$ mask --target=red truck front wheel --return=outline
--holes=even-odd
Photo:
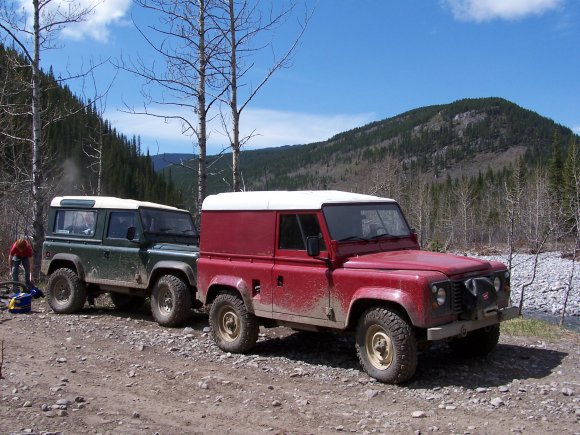
[[[361,364],[366,372],[375,379],[385,383],[400,383],[409,379],[414,375],[417,364],[417,346],[415,336],[411,327],[408,322],[395,312],[385,308],[371,308],[364,313],[359,322],[356,335],[356,349]]]

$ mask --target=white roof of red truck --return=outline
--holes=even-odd
[[[137,209],[142,207],[168,209],[171,210],[181,210],[174,207],[150,202],[104,196],[60,196],[54,198],[51,202],[51,207],[94,208],[121,209]]]
[[[363,203],[376,202],[396,202],[392,199],[362,194],[330,190],[319,190],[317,191],[266,191],[244,192],[231,192],[208,196],[204,201],[202,207],[202,211],[239,210],[319,210],[325,204]]]

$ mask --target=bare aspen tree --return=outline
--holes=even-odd
[[[535,241],[533,248],[534,252],[534,256],[532,262],[532,273],[527,282],[522,285],[520,296],[518,313],[521,317],[522,314],[525,292],[526,288],[533,284],[536,278],[537,268],[539,256],[543,250],[545,244],[548,239],[552,233],[552,228],[549,228],[544,234],[541,239]]]
[[[556,227],[549,218],[548,214],[550,214],[547,190],[547,183],[545,174],[540,168],[534,172],[531,182],[528,185],[530,189],[528,196],[531,200],[532,206],[532,211],[535,215],[534,219],[536,226],[533,231],[533,237],[526,241],[534,254],[532,262],[532,273],[527,282],[522,285],[519,304],[519,314],[522,314],[525,291],[535,281],[539,256],[542,252],[547,242],[555,233]]]
[[[576,270],[576,258],[580,250],[580,151],[574,137],[569,144],[568,154],[564,169],[564,173],[566,182],[566,189],[565,194],[567,210],[566,215],[570,217],[570,231],[574,237],[574,241],[572,253],[572,260],[565,291],[561,314],[559,323],[561,327],[564,322],[570,295],[573,289],[573,282]]]
[[[506,223],[507,231],[508,269],[511,274],[515,247],[515,234],[518,229],[522,229],[519,227],[521,216],[521,202],[525,187],[524,180],[523,166],[518,164],[509,180],[504,184]]]
[[[259,2],[252,0],[218,0],[221,5],[223,16],[215,21],[222,30],[227,53],[224,62],[225,66],[222,70],[222,76],[227,84],[227,99],[223,102],[228,105],[230,118],[228,123],[226,116],[222,114],[222,125],[227,132],[232,152],[232,191],[242,191],[242,180],[240,168],[240,153],[242,146],[253,136],[253,132],[246,137],[240,138],[240,118],[243,111],[254,98],[260,90],[279,69],[287,67],[304,33],[311,15],[306,15],[303,21],[299,23],[300,28],[297,36],[287,50],[280,57],[274,57],[273,62],[256,86],[247,81],[247,76],[255,64],[251,58],[266,49],[272,49],[271,41],[258,46],[252,45],[256,40],[265,41],[265,35],[272,32],[286,22],[294,7],[292,4],[275,13],[271,8],[268,15],[263,14]],[[241,97],[239,91],[242,85],[248,88],[248,92]]]
[[[95,195],[101,195],[102,189],[103,160],[104,156],[104,115],[106,108],[106,97],[116,77],[110,82],[107,91],[103,94],[99,93],[97,87],[97,82],[92,71],[90,75],[94,92],[93,99],[88,101],[87,110],[91,111],[96,117],[96,125],[88,125],[88,138],[82,143],[82,147],[84,154],[92,160],[88,167],[95,172],[97,177],[96,187],[89,186],[89,193]]]
[[[461,224],[463,240],[463,247],[466,248],[470,239],[470,220],[473,202],[473,191],[470,182],[468,178],[463,177],[459,180],[455,195],[457,202],[459,213],[459,217]]]
[[[207,193],[207,162],[208,118],[212,107],[225,90],[216,79],[218,59],[222,46],[223,34],[213,25],[217,20],[209,18],[214,14],[215,0],[136,0],[137,5],[157,16],[157,24],[152,24],[142,28],[136,23],[138,30],[149,46],[163,61],[159,67],[155,62],[147,63],[142,58],[132,61],[123,62],[118,66],[145,79],[146,83],[143,92],[146,102],[143,110],[129,109],[131,113],[147,115],[164,119],[175,119],[181,123],[183,135],[193,136],[198,153],[197,176],[197,204],[198,212]]]
[[[83,3],[72,1],[63,3],[53,0],[32,0],[32,27],[28,21],[28,16],[21,8],[19,2],[5,2],[0,8],[0,38],[5,41],[10,41],[23,55],[26,63],[22,67],[31,68],[31,81],[28,89],[29,95],[28,111],[32,124],[32,132],[24,138],[31,146],[31,170],[30,191],[32,199],[32,216],[34,259],[33,276],[39,277],[42,248],[45,232],[44,224],[46,200],[43,190],[44,174],[42,163],[44,142],[42,135],[43,129],[47,124],[47,120],[42,119],[43,109],[41,105],[41,98],[43,91],[41,83],[41,54],[42,50],[56,47],[54,41],[58,33],[68,25],[85,20],[94,9],[97,3],[87,6]]]

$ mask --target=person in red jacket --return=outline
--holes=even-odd
[[[19,237],[13,244],[9,252],[9,268],[10,268],[13,281],[19,281],[19,273],[20,265],[23,266],[25,273],[25,283],[27,288],[29,289],[33,287],[31,276],[31,261],[33,254],[32,246],[28,240],[24,237]]]

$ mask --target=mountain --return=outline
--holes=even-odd
[[[194,158],[194,154],[190,153],[187,154],[183,153],[165,153],[156,155],[150,157],[155,171],[160,171],[169,166],[178,164],[183,161],[184,162],[192,160]]]
[[[485,171],[499,172],[513,165],[520,156],[530,168],[546,162],[550,155],[554,132],[558,132],[564,153],[568,142],[573,135],[572,131],[534,112],[501,98],[461,99],[452,103],[418,108],[393,117],[338,134],[324,142],[259,150],[243,151],[241,157],[242,176],[246,190],[281,189],[337,189],[367,191],[372,187],[372,176],[383,167],[391,167],[395,164],[398,171],[420,173],[433,181],[444,180],[448,176],[454,179],[464,176],[473,177]],[[208,159],[213,168],[207,182],[209,193],[229,190],[231,154]],[[184,191],[191,191],[195,178],[187,169],[174,167],[171,171],[172,180],[181,186]]]

